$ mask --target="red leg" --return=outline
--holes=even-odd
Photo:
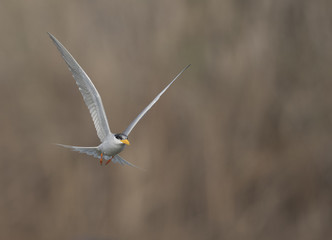
[[[100,165],[102,165],[103,159],[103,153],[101,153],[100,161]]]
[[[106,165],[112,160],[113,156],[106,162],[105,166]]]

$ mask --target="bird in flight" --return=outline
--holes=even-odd
[[[115,163],[119,163],[122,165],[126,164],[135,168],[136,166],[128,162],[118,155],[123,150],[126,145],[130,145],[128,138],[129,134],[140,120],[159,99],[160,97],[170,86],[190,65],[188,65],[164,88],[152,101],[148,106],[144,108],[122,133],[113,134],[110,130],[105,112],[100,95],[90,79],[86,73],[67,50],[52,34],[48,33],[50,37],[61,54],[73,76],[83,97],[85,103],[89,110],[97,132],[97,134],[101,142],[101,144],[95,147],[83,147],[58,144],[58,145],[78,152],[87,154],[99,159],[102,166],[103,159],[107,160],[106,165],[111,161]]]

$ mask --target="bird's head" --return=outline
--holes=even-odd
[[[118,142],[119,140],[119,144],[123,144],[130,145],[129,141],[128,140],[128,136],[124,135],[126,134],[118,133],[120,134],[115,134],[114,137],[115,137]]]

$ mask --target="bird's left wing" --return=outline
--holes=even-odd
[[[92,82],[88,76],[81,67],[67,50],[52,34],[48,33],[50,37],[60,52],[63,58],[67,64],[77,84],[85,102],[85,103],[89,110],[95,126],[99,139],[103,142],[108,135],[111,134],[101,98],[98,92]]]
[[[190,67],[191,64],[189,64],[164,88],[153,100],[147,107],[143,109],[143,110],[129,125],[123,133],[124,134],[127,136],[129,135],[132,130],[135,126],[140,120],[149,110],[159,99],[160,97],[170,86],[186,69]]]

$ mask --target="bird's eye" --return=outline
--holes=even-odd
[[[114,134],[115,138],[120,139],[118,140],[123,140],[127,139],[127,136],[123,134],[115,134],[115,136]]]

